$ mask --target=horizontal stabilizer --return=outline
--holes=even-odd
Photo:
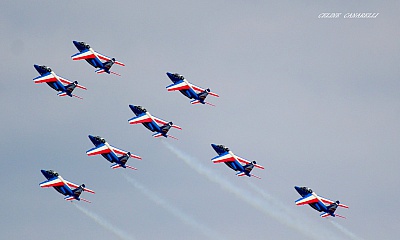
[[[71,201],[76,200],[74,196],[66,196],[64,199],[67,201]]]

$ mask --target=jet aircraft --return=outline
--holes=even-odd
[[[82,89],[87,90],[85,86],[79,85],[77,81],[72,82],[60,76],[56,75],[56,73],[52,71],[52,69],[46,66],[42,65],[43,66],[35,65],[34,66],[35,68],[39,73],[41,75],[33,79],[34,83],[47,83],[50,87],[59,92],[57,96],[68,96],[72,97],[72,96],[77,98],[82,99],[82,98],[76,95],[72,94],[73,90],[77,87]]]
[[[166,137],[170,137],[174,139],[178,139],[168,134],[167,134],[171,127],[182,130],[180,129],[182,128],[178,126],[173,124],[172,122],[168,122],[151,115],[146,109],[140,106],[129,105],[130,108],[136,116],[127,121],[131,124],[136,124],[141,123],[148,129],[153,132],[157,132],[152,136],[156,137],[160,137],[162,136]]]
[[[168,78],[169,76],[170,80],[174,83],[166,87],[168,91],[174,91],[179,90],[182,94],[190,99],[194,99],[190,102],[193,104],[199,104],[197,103],[208,104],[214,107],[214,105],[207,102],[205,102],[205,98],[209,95],[216,96],[214,97],[219,97],[219,95],[215,93],[211,92],[209,88],[205,89],[202,88],[190,83],[181,75],[177,73],[173,73],[167,72]]]
[[[89,45],[84,42],[73,41],[74,44],[79,51],[79,53],[77,53],[71,56],[73,60],[85,60],[91,65],[96,68],[97,68],[96,73],[103,73],[105,72],[109,74],[112,73],[119,76],[121,75],[115,72],[111,71],[110,72],[110,68],[115,64],[122,66],[126,65],[114,59],[116,58],[111,58],[107,56],[101,54],[93,50]]]
[[[228,150],[230,149],[222,145],[210,144],[217,153],[219,155],[211,159],[214,163],[218,163],[223,162],[230,168],[237,172],[236,174],[239,176],[246,176],[250,177],[251,176],[259,179],[261,178],[250,173],[253,169],[255,167],[262,169],[264,169],[264,167],[260,165],[257,164],[256,161],[249,161],[232,153],[232,151]],[[244,165],[240,164],[243,163]]]
[[[67,197],[63,198],[68,201],[72,201],[75,200],[79,201],[81,200],[89,203],[91,202],[85,199],[79,197],[83,191],[91,192],[90,193],[94,194],[95,192],[85,187],[85,184],[78,185],[74,183],[68,181],[64,179],[56,172],[52,170],[41,170],[42,174],[44,175],[47,180],[41,183],[40,182],[40,187],[44,188],[45,187],[54,187],[54,189],[65,196]]]
[[[314,209],[320,212],[323,212],[319,215],[324,218],[331,216],[333,217],[338,216],[336,217],[346,218],[340,215],[334,213],[338,207],[348,208],[349,207],[343,204],[342,204],[338,201],[333,201],[325,198],[318,195],[309,188],[307,187],[301,187],[295,186],[296,191],[302,196],[301,198],[295,201],[296,205],[301,205],[308,204]]]
[[[133,170],[137,170],[137,169],[133,167],[126,164],[128,160],[130,157],[135,158],[140,160],[142,158],[141,157],[130,153],[130,152],[114,147],[107,143],[105,139],[100,137],[101,136],[96,136],[88,135],[89,138],[95,146],[95,147],[87,151],[86,152],[88,156],[91,156],[101,154],[105,159],[114,164],[110,166],[112,169],[121,168],[128,168]],[[117,156],[117,154],[119,155],[121,156]]]

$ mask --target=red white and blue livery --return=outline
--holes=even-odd
[[[175,139],[178,139],[168,134],[168,130],[169,131],[171,127],[181,130],[182,128],[178,126],[173,124],[172,122],[168,122],[152,115],[144,108],[140,106],[129,105],[130,108],[136,116],[127,121],[131,124],[136,124],[141,123],[148,129],[153,132],[156,132],[152,135],[157,138],[162,136],[167,138],[168,137]]]
[[[82,98],[76,95],[72,94],[73,90],[77,87],[82,89],[87,90],[85,86],[79,85],[77,81],[72,82],[62,77],[57,75],[52,69],[48,67],[43,65],[39,66],[40,65],[34,65],[34,67],[38,72],[41,75],[33,79],[34,83],[46,83],[52,88],[57,91],[58,91],[58,96],[66,96],[75,97],[81,99],[83,99]]]
[[[338,207],[348,208],[348,206],[343,204],[338,201],[333,201],[318,195],[309,188],[307,187],[301,187],[295,186],[296,191],[302,196],[301,198],[295,201],[296,205],[302,205],[307,204],[309,205],[314,209],[320,212],[323,212],[319,215],[324,218],[331,216],[334,217],[346,218],[342,216],[335,213],[335,212]]]
[[[143,159],[141,157],[130,153],[130,152],[120,149],[111,145],[103,138],[99,136],[95,136],[89,135],[88,137],[95,146],[95,147],[87,151],[86,152],[88,156],[92,156],[100,154],[107,160],[112,163],[114,163],[110,166],[112,169],[123,168],[128,168],[133,170],[137,170],[137,169],[133,167],[126,164],[129,158],[134,158],[139,160]]]
[[[256,161],[249,161],[243,158],[236,155],[226,147],[224,145],[210,144],[217,153],[219,155],[211,159],[213,163],[225,163],[228,167],[237,172],[237,176],[243,176],[254,177],[259,179],[261,178],[257,176],[251,173],[251,172],[255,166],[256,167],[260,169],[264,169],[264,167],[256,163]]]
[[[116,61],[115,58],[111,58],[95,51],[87,44],[84,42],[73,41],[74,44],[79,51],[79,53],[77,53],[71,56],[73,60],[85,60],[92,66],[96,68],[97,68],[96,73],[106,73],[110,74],[111,73],[119,76],[121,75],[115,72],[109,70],[115,64],[122,66],[126,66],[122,62]]]
[[[166,87],[168,91],[180,91],[182,94],[190,99],[194,99],[190,102],[193,104],[207,104],[213,106],[215,106],[212,104],[204,101],[208,95],[216,96],[214,97],[219,97],[219,95],[213,92],[211,92],[209,88],[205,89],[204,89],[193,84],[189,82],[181,75],[177,73],[173,73],[167,72],[167,75],[170,79],[174,83]]]
[[[91,202],[85,199],[81,198],[80,197],[81,193],[84,191],[94,194],[95,192],[85,187],[85,184],[83,184],[79,185],[68,181],[64,179],[56,172],[52,170],[41,170],[42,174],[46,177],[47,180],[41,183],[40,182],[40,187],[44,188],[48,187],[52,187],[61,194],[65,196],[64,200],[71,201],[75,200],[79,201],[81,200],[89,203]]]

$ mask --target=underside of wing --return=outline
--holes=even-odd
[[[56,82],[57,80],[54,75],[49,72],[45,74],[44,74],[33,79],[34,83],[38,83],[51,82]]]
[[[188,84],[185,82],[181,80],[177,82],[166,87],[168,91],[172,91],[181,90],[189,89],[190,88]]]
[[[53,187],[62,186],[65,184],[60,180],[62,179],[57,178],[53,178],[51,179],[50,179],[44,182],[40,183],[40,187],[44,188],[45,187]]]
[[[307,194],[307,195],[295,201],[296,206],[297,205],[301,205],[315,203],[319,201],[313,194]]]
[[[86,49],[83,51],[78,53],[71,56],[72,59],[74,60],[78,60],[91,59],[96,57],[90,50]]]
[[[111,58],[100,53],[96,52],[96,54],[98,57],[99,58],[104,61],[109,61],[113,58]],[[125,66],[125,64],[121,62],[117,61],[115,61],[115,64],[122,66]]]
[[[58,76],[60,81],[61,82],[68,85],[69,84],[73,83],[72,82],[62,77]],[[76,87],[86,90],[87,90],[87,88],[81,85],[77,84]]]
[[[241,157],[237,156],[236,155],[237,160],[242,163],[245,164],[250,164],[251,162]],[[264,169],[264,167],[258,164],[254,164],[255,167],[262,169]]]
[[[329,199],[319,196],[320,200],[326,205],[329,205],[335,203],[335,202]],[[340,207],[346,208],[350,208],[348,206],[340,203],[337,205]]]
[[[168,122],[164,120],[153,116],[154,121],[158,123],[159,124],[164,125],[168,123]],[[180,130],[183,129],[179,126],[174,124],[171,126],[173,127]]]
[[[225,153],[224,153],[211,159],[214,163],[228,162],[232,162],[235,161],[235,158],[227,152]]]
[[[110,145],[112,149],[112,151],[116,152],[115,153],[123,155],[128,153],[128,151],[123,150],[116,147]],[[141,157],[133,154],[130,154],[130,157],[138,159],[142,159]]]
[[[101,154],[105,154],[110,152],[111,151],[105,144],[101,144],[96,147],[91,149],[86,152],[88,156],[91,156]]]
[[[193,84],[191,84],[191,87],[196,91],[199,93],[199,92],[203,92],[206,90],[202,88]],[[209,93],[208,91],[208,94],[216,97],[219,97],[219,95],[215,93],[210,91]]]
[[[80,185],[70,182],[66,180],[64,180],[70,188],[78,188]],[[96,193],[92,190],[85,187],[83,187],[83,190],[89,192],[93,194],[94,194]]]

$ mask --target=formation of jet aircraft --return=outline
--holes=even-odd
[[[34,83],[46,83],[52,88],[57,91],[58,91],[58,96],[67,96],[79,98],[82,99],[79,96],[72,94],[73,90],[77,87],[82,89],[87,90],[85,86],[79,85],[77,81],[72,82],[62,77],[57,75],[52,69],[48,67],[43,65],[39,66],[40,65],[34,65],[34,67],[38,72],[41,75],[33,79]]]
[[[221,162],[225,163],[228,167],[235,171],[237,171],[237,176],[245,176],[258,178],[260,179],[261,178],[251,173],[251,172],[255,166],[256,167],[260,169],[264,169],[264,167],[256,163],[256,161],[249,161],[243,158],[236,155],[226,147],[222,145],[211,144],[212,148],[217,152],[218,156],[212,158],[212,162],[217,163],[221,163]]]
[[[181,130],[182,128],[178,126],[173,124],[172,122],[168,122],[166,121],[151,115],[146,109],[141,106],[139,106],[129,105],[129,106],[132,111],[136,116],[128,120],[129,124],[136,124],[141,123],[148,129],[153,132],[155,132],[152,137],[160,137],[162,136],[166,138],[169,137],[174,139],[178,139],[168,134],[167,134],[171,127]]]
[[[194,99],[190,102],[193,104],[197,104],[199,103],[204,104],[208,104],[212,106],[214,106],[214,105],[204,101],[208,95],[216,96],[214,97],[219,97],[219,95],[210,91],[210,89],[204,89],[188,82],[183,76],[177,73],[173,73],[167,72],[167,75],[170,79],[174,83],[166,87],[168,91],[180,91],[182,94],[190,99]]]
[[[126,164],[128,160],[130,157],[135,158],[140,160],[143,159],[139,156],[132,154],[129,152],[118,148],[111,145],[103,138],[99,136],[95,136],[89,135],[88,137],[95,146],[95,147],[91,149],[86,152],[88,156],[92,156],[100,154],[107,160],[112,163],[114,164],[110,166],[112,169],[121,168],[128,168],[133,170],[137,170],[137,169],[133,167]]]
[[[75,200],[79,201],[81,200],[89,203],[91,202],[85,199],[79,197],[84,190],[93,194],[96,192],[85,187],[85,184],[78,185],[74,183],[68,181],[64,179],[56,172],[52,170],[41,170],[42,173],[47,180],[39,184],[41,188],[49,187],[53,187],[56,191],[65,196],[64,200],[71,201]]]
[[[348,206],[343,204],[338,201],[333,201],[318,195],[309,188],[307,187],[301,187],[295,186],[296,191],[302,196],[301,198],[295,201],[296,205],[302,205],[307,204],[317,211],[322,212],[320,216],[324,218],[328,216],[346,218],[342,216],[335,213],[336,209],[339,207],[348,208]]]
[[[119,76],[121,75],[115,72],[109,70],[115,64],[122,66],[126,66],[122,62],[116,61],[115,58],[111,58],[95,51],[89,45],[84,42],[73,41],[73,43],[79,51],[79,53],[77,53],[71,56],[72,60],[85,60],[92,66],[96,68],[97,68],[96,73],[106,73],[110,74],[111,73]]]
[[[88,137],[95,147],[90,149],[85,153],[89,156],[100,155],[112,164],[111,169],[122,168],[137,169],[127,164],[128,158],[133,158],[141,160],[141,157],[111,145],[103,137],[89,135]],[[214,163],[224,163],[230,168],[235,171],[237,176],[246,176],[261,179],[261,178],[251,173],[254,168],[264,169],[264,167],[256,163],[256,161],[250,161],[236,155],[224,145],[210,144],[218,155],[210,160]],[[89,202],[79,196],[85,191],[95,194],[94,191],[85,187],[85,184],[78,185],[64,179],[56,172],[52,170],[40,170],[47,180],[39,184],[41,188],[53,187],[56,191],[65,196],[65,200],[71,201],[75,200]],[[319,212],[321,217],[344,217],[335,213],[338,207],[348,208],[348,206],[343,204],[338,201],[333,201],[318,195],[309,188],[295,186],[295,190],[301,195],[301,198],[295,201],[295,205],[303,205],[307,204]],[[114,74],[119,76],[121,75],[110,70],[114,64],[125,66],[122,62],[117,61],[113,58],[106,56],[95,51],[85,42],[73,41],[73,43],[79,52],[71,56],[72,60],[85,60],[96,69],[95,73],[103,73]],[[136,116],[128,120],[129,124],[142,124],[149,130],[154,132],[153,137],[161,137],[178,139],[168,134],[170,128],[175,128],[181,130],[182,128],[170,122],[163,120],[152,115],[144,108],[140,106],[128,105]],[[52,88],[58,92],[58,96],[67,96],[71,97],[82,98],[72,93],[76,88],[87,89],[76,81],[72,82],[58,75],[49,67],[42,65],[34,65],[34,67],[40,75],[33,79],[34,83],[46,83]],[[196,86],[185,79],[181,74],[168,72],[167,75],[173,83],[165,88],[169,91],[180,91],[185,97],[192,99],[190,104],[203,104],[214,105],[205,101],[208,95],[219,97],[219,95],[213,92],[208,88],[206,89]]]

